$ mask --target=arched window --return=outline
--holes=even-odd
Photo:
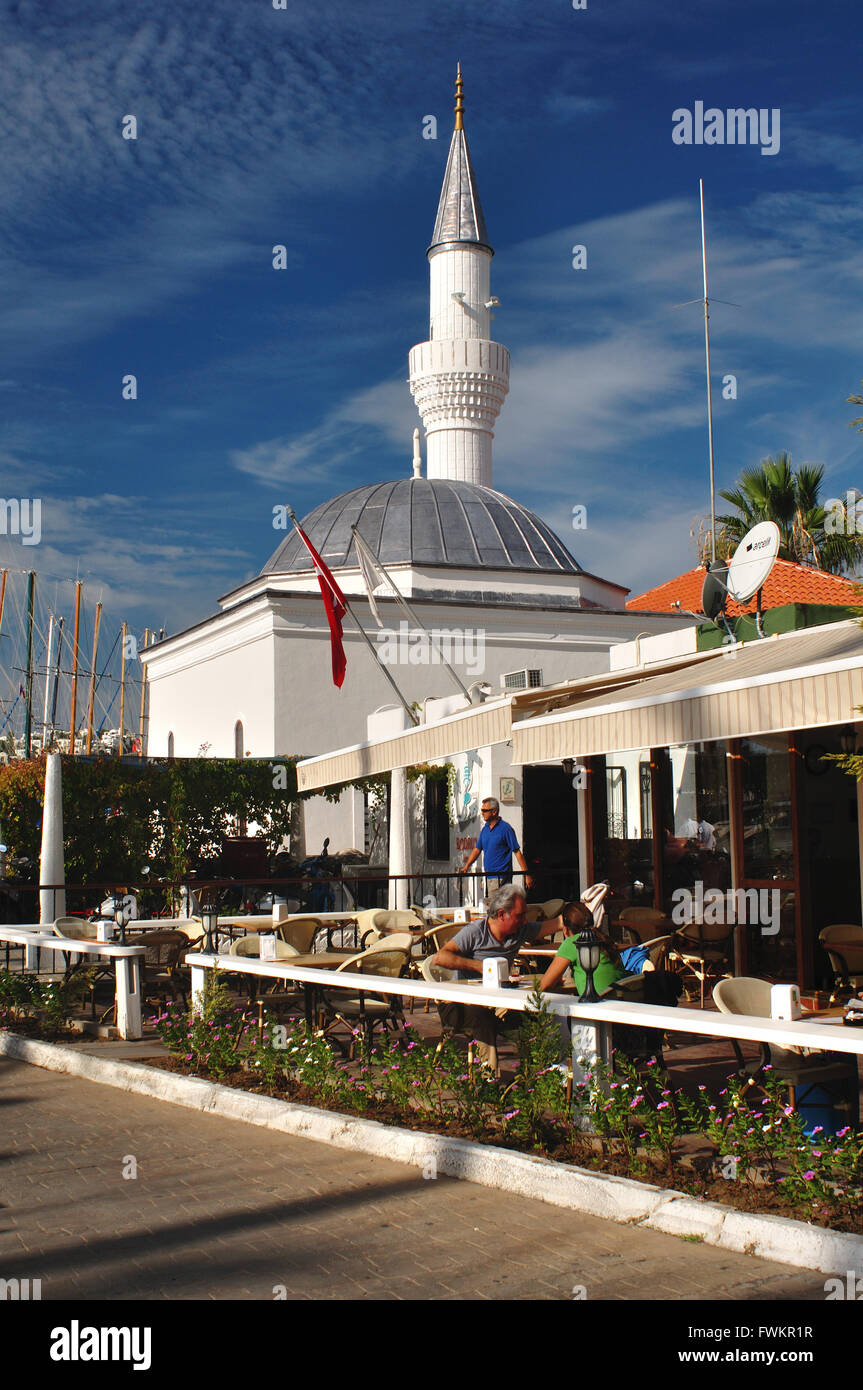
[[[169,759],[173,759],[175,755],[174,752],[175,742],[174,733],[169,731],[167,745],[167,755]]]
[[[235,758],[239,759],[243,759],[245,754],[244,745],[244,731],[242,721],[238,720],[235,725]]]

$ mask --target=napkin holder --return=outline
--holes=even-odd
[[[492,989],[499,988],[509,980],[509,965],[505,956],[485,958],[483,962],[482,984],[484,988]]]
[[[276,937],[272,934],[260,934],[259,939],[260,959],[263,961],[276,961]]]
[[[771,1018],[780,1021],[793,1021],[801,1018],[802,1012],[800,998],[800,990],[798,984],[776,984],[771,987],[770,1001],[771,1005]]]

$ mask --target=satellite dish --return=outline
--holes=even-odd
[[[723,562],[715,560],[709,566],[704,578],[701,596],[701,607],[704,614],[710,621],[715,622],[717,618],[723,611],[728,594],[728,565]]]
[[[778,555],[780,540],[779,527],[773,521],[764,521],[755,525],[742,539],[729,563],[727,585],[730,595],[739,602],[747,602],[762,587],[769,575]]]

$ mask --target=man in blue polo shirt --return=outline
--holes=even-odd
[[[515,854],[518,865],[525,874],[525,886],[530,888],[533,884],[515,832],[511,826],[499,817],[499,801],[490,797],[482,802],[481,811],[484,823],[476,845],[459,873],[466,874],[481,852],[484,857],[484,870],[487,880],[487,890],[492,891],[498,887],[512,882],[512,855]]]

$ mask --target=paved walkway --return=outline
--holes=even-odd
[[[518,1299],[571,1299],[575,1286],[583,1286],[588,1299],[823,1300],[825,1277],[608,1222],[452,1179],[426,1180],[417,1169],[197,1113],[0,1057],[0,1277],[42,1279],[42,1299]]]

